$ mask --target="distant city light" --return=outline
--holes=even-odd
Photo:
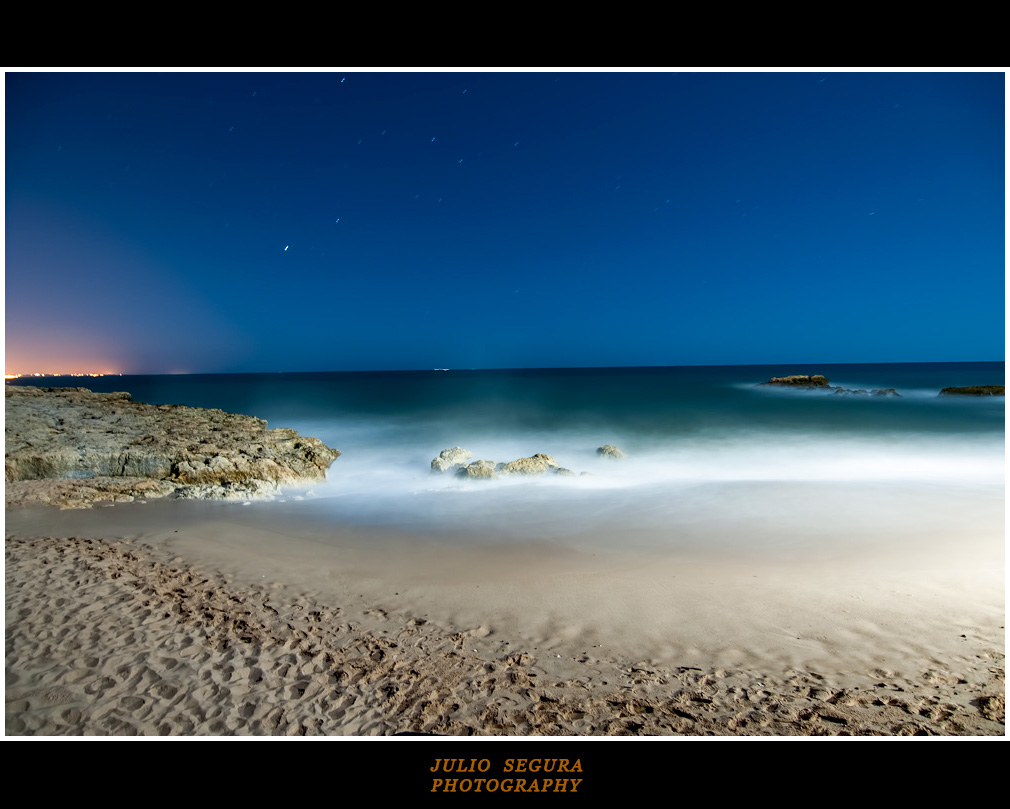
[[[73,372],[53,372],[55,373],[41,372],[5,373],[5,379],[8,380],[29,377],[33,378],[38,377],[96,377],[111,376],[115,375],[122,376],[121,372],[104,372],[82,371],[75,371]]]

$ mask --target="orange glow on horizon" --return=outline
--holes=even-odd
[[[80,377],[88,376],[93,377],[122,375],[121,371],[107,362],[93,362],[85,360],[81,361],[54,362],[46,361],[5,361],[5,379],[32,377],[53,377],[57,376]]]
[[[40,374],[47,376],[120,375],[130,363],[122,353],[122,346],[108,345],[85,334],[66,335],[53,333],[31,337],[21,334],[8,334],[5,346],[5,376],[9,378],[16,375],[29,376]]]
[[[123,375],[117,371],[108,372],[88,371],[36,372],[5,372],[5,379],[30,378],[69,377],[97,377]]]

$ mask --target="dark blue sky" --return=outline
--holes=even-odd
[[[6,371],[98,369],[137,373],[309,370],[987,360],[1004,358],[1004,74],[1000,73],[343,73],[94,74],[6,73]]]

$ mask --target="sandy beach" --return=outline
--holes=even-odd
[[[617,735],[1004,735],[1003,543],[990,532],[963,534],[953,554],[944,526],[914,542],[881,546],[871,537],[840,552],[829,545],[785,558],[698,548],[667,554],[622,550],[602,536],[598,543],[488,543],[467,547],[444,536],[402,535],[347,527],[338,534],[313,517],[312,503],[191,503],[168,501],[75,511],[8,509],[6,517],[6,733],[10,735],[387,735],[398,734],[554,736]],[[978,503],[980,525],[999,525],[1001,503]]]

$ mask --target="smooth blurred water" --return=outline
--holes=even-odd
[[[546,538],[620,529],[666,537],[685,536],[700,524],[756,525],[782,519],[801,525],[829,522],[850,533],[860,526],[905,526],[909,531],[963,521],[979,499],[1001,503],[1004,481],[1004,398],[938,397],[941,387],[1004,382],[1004,363],[907,364],[460,371],[106,377],[86,380],[93,390],[129,390],[138,401],[220,408],[266,418],[272,427],[292,427],[341,450],[324,483],[312,487],[313,512],[331,514],[334,523],[386,526],[450,533],[460,536]],[[443,449],[458,445],[472,451],[474,460],[509,461],[544,451],[577,476],[469,481],[430,473],[430,462]],[[834,385],[849,388],[896,388],[901,397],[845,396],[823,391],[759,387],[758,382],[791,373],[825,373]],[[614,443],[628,454],[621,462],[598,458],[596,447]],[[48,379],[46,385],[79,385],[79,379]]]

